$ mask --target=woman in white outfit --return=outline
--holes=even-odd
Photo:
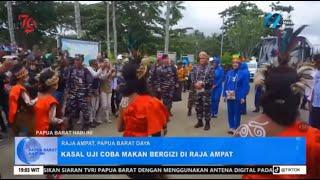
[[[111,118],[110,120],[111,104],[111,92],[112,94],[111,86],[112,78],[114,75],[115,70],[112,67],[108,59],[105,59],[104,61],[99,64],[101,69],[102,69],[102,72],[99,77],[101,81],[100,90],[100,115],[101,119],[106,120],[108,123],[112,123]]]

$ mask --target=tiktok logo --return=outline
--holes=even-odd
[[[273,167],[273,173],[280,173],[280,167],[276,166],[278,167]]]

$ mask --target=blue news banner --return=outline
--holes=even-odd
[[[180,138],[176,137],[154,138],[134,138],[112,137],[15,137],[15,165],[57,165],[62,166],[93,165],[97,166],[102,165],[306,165],[306,146],[305,138],[300,137],[294,138],[224,138],[196,137]]]

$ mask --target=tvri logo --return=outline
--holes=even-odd
[[[18,142],[16,152],[18,157],[20,161],[26,164],[32,164],[39,160],[41,157],[42,156],[49,152],[56,152],[57,150],[57,148],[43,148],[41,144],[37,139],[33,138],[25,138]]]

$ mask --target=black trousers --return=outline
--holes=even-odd
[[[7,127],[6,127],[4,119],[2,117],[1,110],[0,112],[0,123],[1,131],[3,132],[7,132]],[[1,106],[0,110],[2,107],[2,109],[5,114],[5,115],[7,118],[8,120],[8,114],[7,116],[8,112],[8,111],[7,107],[3,106]]]
[[[312,111],[311,109],[309,120],[311,122],[309,122],[311,126],[320,130],[320,108],[318,107],[312,107]]]
[[[111,109],[113,114],[117,114],[115,113],[119,110],[120,100],[121,102],[121,97],[120,92],[116,90],[112,90],[111,103]]]
[[[0,124],[1,130],[2,132],[6,132],[7,130],[4,120],[2,117],[1,113],[0,116]]]
[[[307,102],[307,98],[308,97],[304,96],[300,107],[301,109],[305,108],[305,106]]]

